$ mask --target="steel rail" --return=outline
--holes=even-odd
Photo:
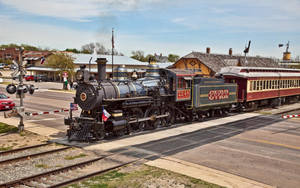
[[[52,150],[41,152],[36,153],[27,155],[21,156],[14,158],[9,159],[1,161],[0,160],[0,165],[11,162],[13,162],[26,159],[39,156],[52,153],[62,151],[73,147],[69,146],[68,146],[66,147],[60,148]]]
[[[30,146],[19,148],[6,151],[0,152],[0,156],[3,155],[4,155],[17,152],[29,149],[40,147],[52,144],[50,143],[45,143],[43,144],[42,144]]]
[[[52,185],[48,188],[57,188],[63,186],[68,185],[72,183],[77,182],[84,179],[98,175],[109,171],[112,170],[119,168],[124,166],[135,162],[137,160],[133,160],[135,161],[132,161],[125,163],[115,166],[105,169],[97,171],[92,173],[86,174],[86,175],[71,179],[54,185]]]
[[[86,161],[79,163],[71,165],[61,168],[49,171],[34,175],[26,177],[16,180],[15,180],[1,184],[0,185],[1,188],[4,187],[4,188],[8,187],[12,187],[16,185],[25,184],[26,186],[26,182],[28,182],[36,179],[41,177],[48,176],[50,175],[59,173],[67,170],[81,167],[102,159],[108,156],[103,156],[101,157],[97,157],[97,158]]]

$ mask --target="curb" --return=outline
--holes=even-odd
[[[152,166],[181,174],[206,181],[211,183],[230,188],[242,187],[245,188],[275,188],[272,186],[239,176],[225,172],[210,168],[200,165],[188,162],[174,158],[170,157],[162,157],[162,158],[147,162],[146,165]]]

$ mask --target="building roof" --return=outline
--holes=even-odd
[[[52,72],[59,71],[59,69],[56,69],[48,67],[30,67],[26,69],[28,70],[26,71],[39,71]],[[136,71],[142,73],[142,72],[146,72],[146,70],[144,69],[127,69],[126,68],[127,72],[131,72]],[[91,73],[96,73],[98,72],[97,68],[92,68],[91,71]],[[112,71],[112,69],[111,68],[107,68],[106,71],[107,72],[111,73]],[[75,68],[74,70],[76,71],[80,69],[81,68]],[[87,69],[88,71],[88,68]]]
[[[106,58],[108,62],[106,63],[108,64],[112,64],[112,56],[110,55],[103,55],[85,54],[78,54],[72,53],[74,54],[70,54],[74,59],[75,57],[74,62],[76,64],[88,64],[90,60],[92,57],[91,64],[96,64],[95,60],[98,58]],[[137,65],[146,66],[149,64],[146,62],[142,62],[126,56],[114,56],[114,65]]]
[[[166,69],[161,71],[167,71],[172,74],[178,76],[193,76],[195,75],[194,71],[190,70],[180,69]]]
[[[270,58],[260,57],[247,56],[247,60],[245,64],[245,61],[244,56],[240,56],[232,55],[233,56],[222,54],[216,54],[197,52],[191,52],[191,53],[181,58],[182,59],[189,58],[193,58],[197,59],[207,66],[209,68],[216,73],[220,71],[222,67],[231,66],[235,66],[239,64],[242,66],[261,67],[280,67],[277,62]]]
[[[51,54],[51,52],[43,51],[25,51],[24,50],[23,55],[24,60],[38,60]]]
[[[219,75],[229,76],[233,76],[245,78],[249,78],[253,77],[257,78],[266,77],[271,77],[276,78],[276,77],[280,78],[289,77],[300,77],[300,69],[294,69],[280,68],[260,67],[246,67],[228,66],[230,67],[226,67],[222,68],[218,74]]]

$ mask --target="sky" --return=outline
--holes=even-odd
[[[285,49],[277,47],[280,42],[285,44],[290,40],[290,49],[293,58],[300,55],[300,0],[221,0],[208,1],[204,0],[25,0],[0,0],[0,44],[16,43],[20,44],[24,43],[45,48],[63,50],[67,48],[76,48],[80,49],[82,45],[92,42],[99,42],[111,49],[111,31],[114,27],[115,39],[115,49],[130,57],[132,51],[141,50],[148,54],[161,53],[165,55],[172,53],[183,56],[193,51],[205,52],[206,47],[210,47],[212,53],[227,54],[230,47],[234,54],[242,54],[248,39],[252,41],[249,55],[256,56],[256,55],[281,58]]]

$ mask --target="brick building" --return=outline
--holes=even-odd
[[[0,48],[0,59],[7,60],[13,60],[18,61],[19,57],[19,48]]]

